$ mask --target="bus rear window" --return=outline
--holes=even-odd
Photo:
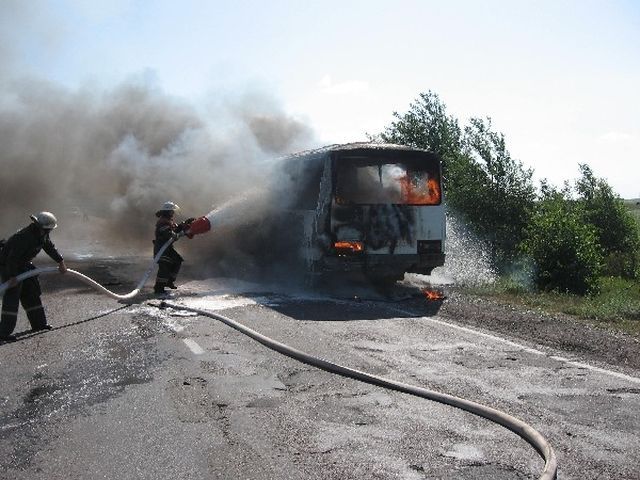
[[[337,167],[336,178],[336,201],[340,204],[398,204],[421,205],[437,205],[441,203],[441,189],[439,171],[420,168],[401,163],[387,163],[370,165],[347,162],[340,162]]]

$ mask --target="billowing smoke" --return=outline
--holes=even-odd
[[[64,38],[65,22],[48,3],[38,0],[27,4],[19,0],[5,0],[0,5],[0,197],[0,238],[5,238],[30,222],[29,214],[43,210],[55,212],[60,225],[52,237],[64,255],[118,255],[124,252],[150,254],[157,209],[168,199],[182,206],[182,218],[203,215],[224,204],[231,205],[224,213],[233,220],[231,228],[191,241],[180,241],[179,250],[198,248],[198,263],[225,263],[237,267],[243,262],[250,263],[257,254],[239,240],[246,240],[247,223],[251,221],[256,228],[269,229],[260,219],[268,216],[271,203],[265,199],[269,189],[290,187],[271,178],[273,158],[310,147],[314,136],[304,123],[286,114],[270,95],[256,91],[238,91],[220,98],[212,95],[195,105],[169,95],[143,77],[108,87],[94,85],[71,89],[38,78],[24,58],[26,52],[36,47],[39,55],[56,57],[56,39]],[[245,225],[242,235],[234,232],[236,225]]]
[[[55,236],[68,240],[75,238],[72,228],[86,228],[86,222],[101,229],[92,233],[109,246],[118,243],[150,245],[155,220],[154,213],[165,200],[177,201],[186,217],[207,214],[214,206],[265,183],[273,157],[308,146],[312,138],[310,130],[302,123],[286,115],[269,99],[245,96],[204,111],[142,83],[130,82],[102,92],[88,90],[70,91],[57,86],[32,80],[6,87],[0,97],[0,198],[3,214],[0,219],[1,237],[28,223],[28,214],[40,210],[50,210],[59,216],[61,227]],[[258,209],[262,203],[254,201],[253,208]]]

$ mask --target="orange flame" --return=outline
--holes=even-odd
[[[338,241],[334,243],[334,248],[337,250],[348,251],[352,253],[356,253],[364,251],[364,246],[362,242],[356,241]]]
[[[440,203],[441,199],[441,191],[439,181],[433,177],[429,178],[428,181],[416,186],[407,175],[400,179],[402,198],[404,202],[408,204],[427,205],[436,205]]]
[[[445,297],[442,293],[435,290],[431,290],[427,288],[426,288],[422,290],[422,292],[427,299],[427,300],[432,301],[436,301],[443,300],[446,298]]]

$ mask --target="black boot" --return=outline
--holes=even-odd
[[[52,326],[48,324],[43,324],[45,325],[42,325],[32,329],[32,331],[36,332],[37,331],[50,330],[53,328]]]
[[[0,341],[7,342],[15,342],[17,339],[15,335],[10,334],[8,335],[4,335],[0,336]]]

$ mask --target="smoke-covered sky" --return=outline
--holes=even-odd
[[[285,112],[280,102],[268,93],[257,88],[239,88],[222,96],[204,96],[196,103],[164,91],[157,82],[143,75],[134,75],[111,84],[88,82],[72,87],[29,71],[17,45],[24,35],[32,35],[29,41],[56,49],[44,40],[57,37],[58,24],[33,15],[23,2],[4,2],[1,7],[0,52],[3,69],[0,73],[0,171],[1,237],[28,223],[28,214],[42,210],[54,211],[63,224],[82,219],[101,227],[94,230],[106,240],[149,244],[155,220],[154,213],[167,199],[179,203],[185,215],[194,216],[204,215],[214,206],[267,181],[269,167],[275,157],[310,146],[314,142],[311,128]],[[64,239],[74,240],[68,229]]]
[[[110,219],[114,233],[126,239],[148,231],[154,213],[165,200],[172,199],[182,205],[183,210],[197,216],[207,213],[212,206],[263,181],[271,159],[288,151],[301,148],[312,139],[310,130],[303,124],[287,116],[275,105],[260,96],[239,97],[209,110],[197,109],[146,84],[129,81],[106,90],[84,89],[71,91],[59,86],[39,81],[24,80],[5,90],[5,101],[0,113],[0,161],[2,165],[0,199],[3,206],[2,225],[5,229],[26,219],[25,213],[41,210],[53,211],[64,217],[69,212]]]

